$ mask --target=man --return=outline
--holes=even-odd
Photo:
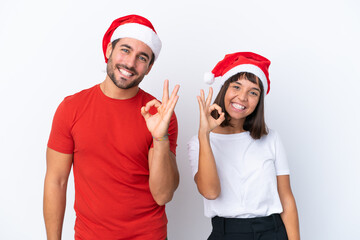
[[[75,202],[74,207],[76,212],[75,239],[90,240],[135,239],[148,240],[166,239],[167,233],[166,227],[167,221],[164,204],[170,201],[179,183],[179,176],[175,156],[177,133],[177,120],[173,112],[178,99],[178,84],[169,98],[168,81],[164,83],[162,104],[149,94],[140,89],[138,85],[150,70],[161,49],[161,43],[151,23],[145,18],[135,15],[130,15],[115,20],[105,34],[103,41],[103,48],[107,69],[107,76],[102,83],[65,98],[56,111],[48,144],[47,155],[47,169],[44,190],[44,216],[48,240],[61,239],[62,226],[66,200],[66,190],[69,173],[73,165],[75,188]]]

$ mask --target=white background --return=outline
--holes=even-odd
[[[291,169],[291,181],[299,212],[302,239],[317,240],[357,239],[360,234],[358,218],[360,214],[360,162],[360,112],[359,108],[360,74],[360,3],[355,0],[331,1],[232,1],[151,1],[147,0],[109,1],[69,0],[55,1],[45,0],[19,1],[1,0],[0,5],[0,149],[0,239],[46,239],[42,213],[43,182],[46,168],[45,151],[54,112],[64,97],[101,82],[105,78],[103,57],[101,47],[102,37],[112,20],[123,15],[134,13],[142,15],[151,20],[163,42],[163,49],[151,72],[140,86],[160,99],[163,80],[170,79],[170,85],[181,84],[180,99],[176,108],[179,124],[177,160],[181,176],[181,182],[172,202],[167,205],[169,240],[206,239],[210,231],[210,220],[203,216],[203,204],[192,178],[188,160],[186,142],[197,133],[198,121],[198,110],[196,96],[201,88],[208,88],[202,81],[203,73],[211,70],[225,54],[240,51],[253,51],[265,56],[272,61],[270,68],[271,90],[266,99],[266,118],[268,126],[275,129],[280,133],[287,151]],[[68,202],[64,224],[63,239],[72,239],[74,220],[73,202],[74,198],[73,179],[69,179]]]

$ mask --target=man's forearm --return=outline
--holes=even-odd
[[[153,149],[149,153],[149,169],[150,173],[149,182],[150,190],[155,200],[159,205],[163,205],[171,200],[175,191],[178,186],[179,182],[179,175],[176,163],[175,155],[170,151],[170,143],[168,140],[162,141],[158,141],[154,140],[154,145]]]
[[[58,184],[50,181],[46,179],[44,188],[43,211],[44,217],[47,235],[47,240],[60,240],[61,238],[63,221],[66,203],[66,193],[67,183],[63,184]]]

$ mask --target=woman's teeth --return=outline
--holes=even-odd
[[[241,105],[236,103],[232,103],[232,106],[236,109],[241,110],[245,109],[245,107]]]

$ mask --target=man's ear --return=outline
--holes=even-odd
[[[106,57],[108,60],[110,56],[112,51],[112,44],[110,41],[107,46],[106,53]]]

